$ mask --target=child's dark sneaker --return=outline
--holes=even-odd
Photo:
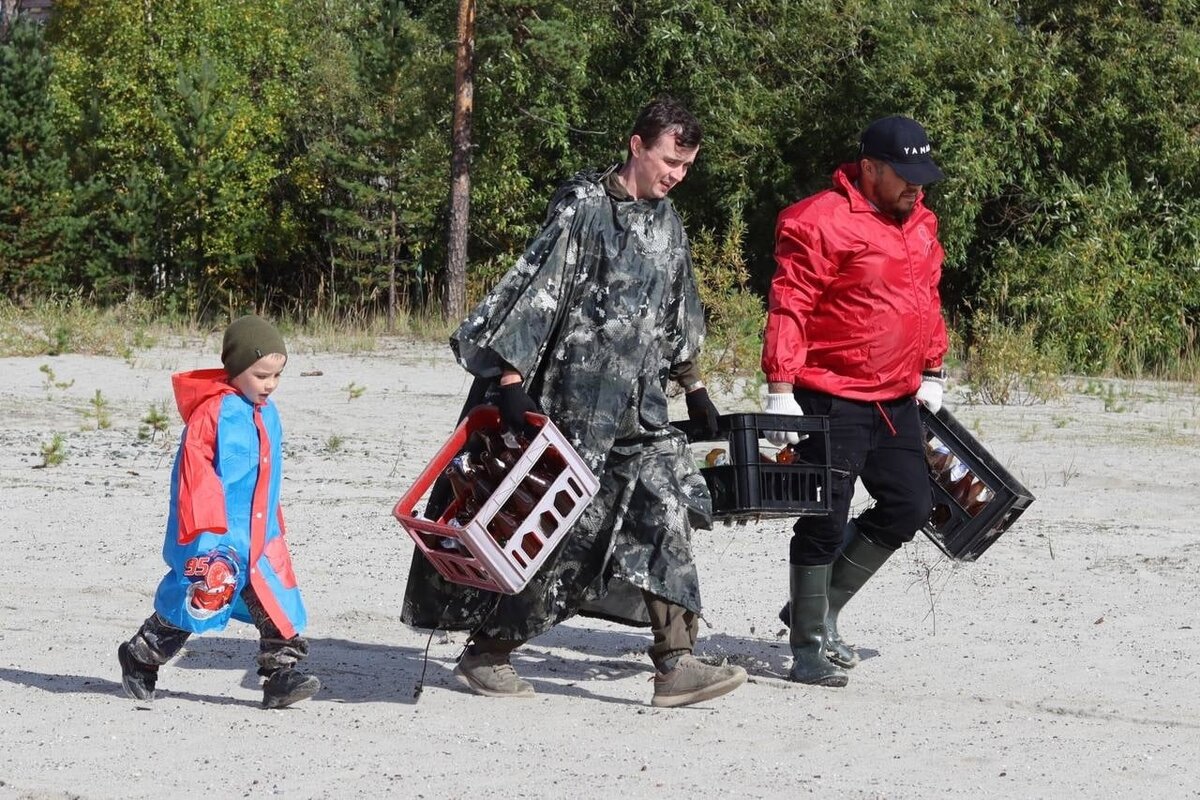
[[[314,696],[321,687],[319,679],[314,676],[306,675],[291,669],[281,669],[268,676],[263,688],[263,707],[269,709],[282,708]]]
[[[154,699],[158,667],[144,664],[134,657],[128,642],[123,642],[118,649],[118,657],[122,672],[122,687],[127,695],[135,700],[149,701]]]

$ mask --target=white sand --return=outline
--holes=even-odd
[[[427,636],[398,622],[412,545],[391,515],[392,506],[452,427],[468,383],[443,347],[389,341],[366,357],[295,351],[277,397],[287,431],[284,500],[296,568],[310,610],[311,668],[326,684],[319,697],[288,710],[263,712],[254,667],[256,631],[243,625],[191,641],[181,658],[161,671],[157,701],[142,705],[122,696],[114,648],[148,615],[158,577],[171,461],[181,426],[170,398],[170,372],[216,365],[212,339],[140,352],[131,360],[69,356],[0,361],[0,797],[111,798],[182,796],[607,798],[670,797],[1183,797],[1200,793],[1197,486],[1200,469],[1196,392],[1190,387],[1118,384],[1109,402],[1078,380],[1064,401],[1028,407],[949,406],[1039,498],[1021,519],[977,564],[953,564],[922,536],[892,560],[843,614],[842,632],[867,655],[843,690],[790,685],[785,679],[790,654],[775,615],[786,592],[787,522],[702,531],[696,542],[708,619],[698,652],[744,663],[752,681],[733,694],[689,709],[653,709],[646,633],[578,618],[533,641],[514,662],[539,692],[531,701],[495,700],[468,695],[450,677],[462,634],[432,640],[424,695],[413,699]],[[165,441],[140,442],[136,433],[151,404],[166,402],[171,425]],[[66,463],[40,470],[42,447],[56,431],[66,435]],[[113,423],[101,431],[84,414],[99,389]],[[43,363],[69,388],[49,386]],[[351,400],[350,383],[367,390]]]

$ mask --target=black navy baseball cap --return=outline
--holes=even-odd
[[[871,123],[862,133],[860,138],[859,155],[885,161],[904,179],[912,184],[926,185],[944,179],[944,174],[931,157],[931,146],[925,131],[920,124],[908,117],[896,115],[879,119]]]

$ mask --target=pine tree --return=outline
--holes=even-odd
[[[324,234],[331,260],[329,296],[351,301],[358,307],[384,308],[390,323],[395,306],[412,299],[411,290],[420,288],[419,256],[434,224],[431,209],[446,194],[432,175],[445,174],[442,158],[449,142],[431,146],[426,134],[433,128],[430,104],[422,94],[436,89],[436,81],[421,73],[441,66],[442,57],[428,33],[397,0],[385,0],[370,17],[356,49],[355,76],[365,101],[362,112],[349,120],[316,148],[328,183],[327,204],[319,213],[327,221]]]
[[[70,220],[68,214],[71,198],[66,161],[52,117],[48,88],[53,64],[39,26],[18,17],[0,44],[0,289],[9,295],[41,295],[65,289],[70,285],[59,245]]]

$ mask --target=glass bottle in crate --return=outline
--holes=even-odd
[[[993,492],[979,482],[979,489],[970,500],[966,508],[967,513],[973,517],[977,516],[982,509],[987,506],[993,497]]]
[[[509,539],[520,525],[521,519],[502,508],[496,511],[487,523],[487,530],[498,543],[503,544]],[[481,508],[492,496],[495,492],[499,482],[484,468],[474,468],[471,474],[471,479],[475,500]]]
[[[528,485],[532,494],[539,499],[547,493],[565,466],[561,457],[553,447],[548,447],[534,466],[524,480]]]
[[[930,470],[940,483],[945,473],[958,461],[946,445],[935,437],[931,437],[926,443],[926,459]]]
[[[955,499],[970,516],[974,517],[989,503],[993,495],[982,482],[969,471],[956,485]]]
[[[461,524],[465,524],[475,517],[483,506],[493,495],[499,481],[491,476],[486,466],[488,456],[484,455],[485,466],[477,465],[472,459],[469,452],[463,452],[454,458],[446,471],[459,504],[460,512],[456,519]],[[520,523],[520,519],[503,509],[498,509],[487,523],[487,529],[496,541],[502,544],[510,538]]]
[[[507,469],[512,467],[520,455],[520,449],[509,447],[504,438],[498,431],[487,431],[481,433],[487,453],[501,461]]]
[[[497,510],[487,524],[487,529],[490,535],[501,545],[505,544],[512,536],[520,525],[521,520],[502,509]]]
[[[452,527],[461,528],[470,522],[478,512],[479,506],[475,499],[474,489],[469,476],[469,456],[465,452],[454,458],[442,473],[450,483],[454,499],[455,516],[447,523]],[[455,551],[464,549],[462,543],[455,538],[444,537],[439,540],[439,546],[444,550]]]
[[[509,449],[498,450],[490,448],[482,454],[483,467],[490,479],[498,485],[507,475],[518,458]],[[532,511],[537,502],[537,498],[524,486],[524,481],[515,487],[503,507],[510,514],[518,520],[523,519]],[[500,440],[497,435],[495,439]]]
[[[954,481],[951,485],[951,494],[959,505],[965,508],[968,504],[975,484],[974,476],[967,472],[959,479]]]
[[[930,522],[935,530],[939,531],[953,518],[949,506],[944,503],[937,503],[931,511]]]
[[[538,500],[548,492],[555,479],[554,476],[548,474],[543,470],[535,468],[522,480],[521,486],[526,489],[536,502]]]
[[[470,521],[478,511],[480,504],[476,498],[474,483],[472,479],[473,469],[467,453],[462,453],[453,459],[444,472],[451,485],[457,511],[454,519],[461,525]]]
[[[959,502],[964,495],[974,477],[966,465],[956,457],[951,456],[947,467],[935,476],[938,483]]]
[[[539,500],[523,487],[523,484],[518,484],[514,489],[502,508],[519,520],[526,518],[534,509]]]

